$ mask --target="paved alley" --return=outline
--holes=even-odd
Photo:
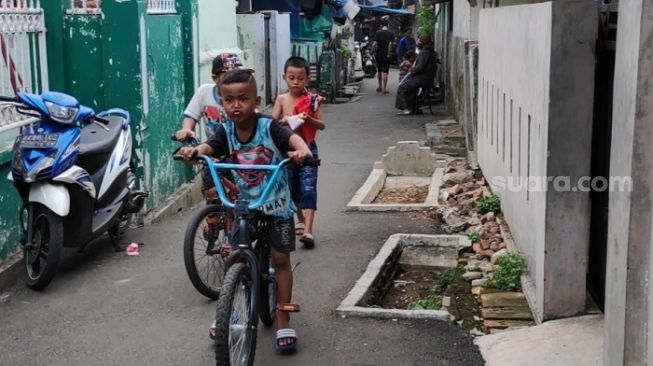
[[[345,206],[389,146],[403,140],[421,140],[425,138],[424,123],[442,116],[395,117],[394,94],[382,95],[375,92],[376,79],[365,79],[359,100],[351,103],[324,106],[327,131],[317,135],[322,162],[318,187],[319,194],[315,233],[316,248],[312,250],[299,249],[293,255],[293,262],[301,262],[295,273],[294,301],[302,305],[302,312],[292,316],[292,322],[299,334],[300,352],[293,356],[277,356],[273,350],[274,330],[260,327],[255,364],[267,366],[419,365],[472,366],[484,364],[470,337],[456,325],[441,322],[342,318],[335,314],[335,309],[365,269],[368,262],[391,234],[402,232],[431,234],[439,232],[435,223],[418,214],[344,212]],[[83,254],[69,254],[51,285],[42,293],[30,291],[21,284],[0,292],[0,365],[208,365],[213,364],[213,350],[207,331],[216,305],[195,291],[185,273],[182,254],[182,238],[191,210],[157,224],[129,231],[127,241],[145,242],[139,257],[128,257],[121,253],[114,253],[107,239],[97,241]],[[396,90],[397,73],[393,69],[390,90]]]

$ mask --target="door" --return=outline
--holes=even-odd
[[[604,177],[609,179],[610,171],[610,157],[612,122],[613,89],[616,42],[617,4],[609,4],[602,7],[601,25],[596,47],[594,114],[592,137],[592,150],[591,173],[592,177]],[[606,266],[607,238],[609,205],[609,188],[604,190],[590,192],[591,206],[590,239],[587,284],[589,292],[601,310],[604,305]]]

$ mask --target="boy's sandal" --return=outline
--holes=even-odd
[[[315,242],[313,237],[312,234],[308,233],[304,233],[299,240],[303,243],[305,247],[309,248],[313,248],[315,246]]]
[[[304,233],[305,224],[301,222],[299,222],[295,224],[295,235],[298,236],[302,236]]]
[[[297,351],[298,341],[297,334],[295,330],[291,328],[285,328],[277,330],[276,337],[275,349],[281,354],[286,354],[293,353]],[[282,339],[286,341],[283,345],[281,343]]]

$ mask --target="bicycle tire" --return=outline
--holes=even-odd
[[[251,278],[250,272],[248,266],[243,263],[235,263],[228,270],[225,276],[222,291],[222,295],[218,300],[216,312],[216,325],[215,354],[216,366],[253,366],[256,347],[257,329],[256,324],[258,320],[255,307],[250,305],[257,299],[252,299]],[[232,355],[231,332],[233,328],[231,323],[234,317],[239,318],[234,312],[234,299],[239,286],[243,286],[247,287],[248,298],[247,309],[249,315],[244,328],[245,336],[241,358],[241,363],[236,360],[231,361]],[[249,282],[250,286],[246,285]]]
[[[210,215],[214,214],[223,218],[225,215],[223,206],[214,204],[205,206],[196,213],[189,222],[184,238],[183,252],[185,268],[188,276],[192,284],[198,292],[207,297],[213,299],[218,299],[223,282],[225,260],[219,255],[204,255],[208,266],[215,266],[214,281],[210,281],[210,276],[205,279],[201,276],[197,266],[196,255],[196,250],[200,249],[199,244],[200,239],[207,240],[208,247],[208,240],[202,237],[198,237],[198,230]],[[223,238],[227,236],[223,226],[220,230],[223,234]]]
[[[260,273],[263,274],[260,286],[259,307],[259,314],[261,322],[266,326],[271,326],[274,322],[276,315],[276,304],[277,300],[276,293],[277,287],[275,279],[273,283],[269,283],[269,273],[270,263],[269,248],[267,248],[268,253],[259,256],[260,262]]]

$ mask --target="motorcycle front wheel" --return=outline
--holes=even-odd
[[[24,249],[23,258],[27,286],[36,290],[42,290],[51,282],[55,274],[61,255],[63,244],[63,220],[46,207],[40,204],[34,204],[32,226],[28,229],[32,230],[32,242],[26,244]]]

